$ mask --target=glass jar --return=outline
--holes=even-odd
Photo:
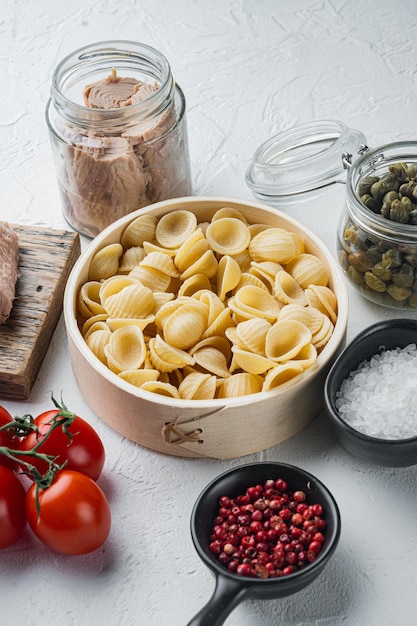
[[[364,135],[359,131],[349,127],[342,122],[335,120],[320,120],[296,126],[275,135],[259,146],[245,174],[245,179],[255,198],[279,207],[310,200],[312,196],[318,195],[327,187],[335,183],[344,183],[347,174],[343,156],[359,153],[366,140]]]
[[[92,238],[118,218],[152,203],[166,199],[191,195],[191,180],[186,122],[186,106],[183,92],[174,81],[168,61],[160,52],[144,44],[128,41],[107,41],[84,47],[70,54],[59,63],[53,74],[50,99],[46,108],[46,116],[59,189],[62,200],[64,217],[73,229]]]
[[[338,248],[339,260],[348,280],[364,297],[373,302],[391,308],[410,310],[417,310],[417,142],[404,141],[384,145],[376,149],[367,151],[350,166],[346,182],[346,198],[345,207],[338,228]]]

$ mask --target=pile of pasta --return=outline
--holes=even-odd
[[[306,251],[302,237],[285,229],[264,224],[249,224],[241,212],[229,206],[216,211],[209,222],[199,223],[195,214],[187,210],[175,210],[159,218],[149,214],[140,215],[126,227],[119,242],[102,247],[92,258],[87,282],[81,286],[78,299],[79,327],[88,346],[97,358],[122,379],[146,391],[174,398],[202,400],[242,396],[272,389],[286,383],[313,365],[319,354],[331,337],[337,317],[337,299],[329,284],[328,269],[321,259]]]

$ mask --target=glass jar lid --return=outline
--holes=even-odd
[[[346,160],[354,154],[359,153],[366,147],[366,139],[362,132],[350,128],[341,122],[332,120],[323,120],[296,126],[274,136],[261,145],[256,151],[252,161],[245,174],[245,180],[255,197],[268,201],[278,200],[319,189],[335,182],[344,182]]]

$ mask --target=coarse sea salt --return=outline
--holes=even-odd
[[[362,362],[342,383],[340,389],[337,393],[335,403],[341,418],[353,428],[369,436],[390,440],[404,439],[417,436],[417,347],[414,342],[403,348],[396,348],[391,350],[381,349],[381,352]]]

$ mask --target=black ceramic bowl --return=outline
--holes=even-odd
[[[341,418],[335,404],[336,396],[344,379],[364,361],[379,353],[384,349],[389,350],[405,347],[411,343],[417,343],[417,319],[394,319],[376,323],[359,333],[337,358],[327,375],[324,388],[324,396],[325,408],[333,431],[339,443],[350,453],[360,458],[382,466],[393,467],[402,467],[417,464],[417,437],[397,440],[384,439],[368,436],[353,428]]]
[[[214,593],[208,602],[194,618],[189,622],[188,626],[220,626],[235,607],[246,597],[269,599],[284,597],[299,591],[312,582],[321,572],[337,546],[340,534],[340,515],[338,507],[332,495],[323,483],[306,471],[294,466],[276,462],[259,462],[237,467],[222,474],[212,481],[199,496],[193,508],[191,519],[191,532],[194,545],[200,557],[215,576],[216,582]],[[327,523],[325,534],[326,538],[321,551],[315,560],[304,568],[286,576],[264,579],[247,577],[230,572],[227,568],[218,562],[216,557],[209,550],[211,528],[219,507],[219,497],[225,495],[233,497],[245,492],[248,487],[264,482],[269,479],[281,478],[287,481],[290,490],[305,490],[309,502],[319,503],[323,506],[325,519]]]

